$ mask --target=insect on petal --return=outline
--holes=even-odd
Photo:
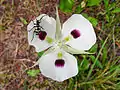
[[[56,22],[54,18],[50,17],[49,16],[45,14],[42,14],[40,15],[34,20],[29,23],[27,27],[28,35],[28,40],[29,44],[34,46],[35,47],[37,52],[40,52],[52,46],[52,43],[55,38],[56,26]]]

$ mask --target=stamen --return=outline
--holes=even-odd
[[[72,38],[73,37],[69,35],[63,39],[65,40],[63,41],[67,42],[71,40]]]
[[[46,41],[51,44],[53,41],[53,39],[49,37],[46,37]]]
[[[75,39],[79,37],[81,36],[79,35],[81,35],[79,30],[75,29],[73,30],[72,30],[71,34]]]
[[[65,61],[62,59],[57,59],[55,62],[55,66],[58,67],[64,67]]]
[[[57,58],[62,58],[62,56],[63,56],[61,52],[59,52],[57,56],[59,57]]]
[[[40,40],[44,40],[47,34],[45,31],[41,31],[40,30],[39,35]]]

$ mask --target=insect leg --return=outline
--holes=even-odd
[[[32,29],[33,31],[33,28],[37,27],[35,26],[31,29],[27,31],[30,32]]]
[[[34,37],[34,33],[35,34],[34,32],[31,40],[32,43]]]
[[[34,27],[35,29],[36,25],[34,22],[34,21],[32,21],[34,25],[32,29],[28,30],[29,33]]]
[[[41,26],[38,27],[42,28],[43,30],[45,29]]]
[[[37,32],[35,31],[36,29],[33,31],[33,35],[31,41],[31,43],[34,38],[34,34]]]

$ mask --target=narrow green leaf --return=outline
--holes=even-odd
[[[84,13],[81,14],[86,18],[88,18],[88,14]]]
[[[88,51],[93,52],[97,52],[98,46],[98,44],[94,44],[96,45],[93,45],[91,49]]]
[[[72,78],[69,79],[68,88],[66,89],[71,90],[72,90],[72,88],[74,85],[74,79]]]
[[[119,90],[120,88],[120,82],[117,82],[116,86],[116,90],[117,88]],[[119,77],[119,79],[120,79],[120,78]]]
[[[109,35],[108,36],[105,40],[97,56],[93,64],[92,65],[90,70],[89,71],[88,76],[87,74],[87,79],[89,79],[89,77],[90,77],[96,63],[104,47],[108,39]]]
[[[111,3],[110,5],[109,3],[108,9],[109,11],[115,8],[116,7],[116,3]]]
[[[98,59],[95,64],[95,66],[96,66],[102,69],[103,67],[100,61]],[[95,57],[92,55],[91,54],[90,58],[94,64],[95,61]]]
[[[116,9],[112,10],[112,13],[120,13],[120,8],[114,8]]]
[[[110,17],[109,14],[106,14],[105,17],[108,23],[110,21]]]
[[[27,86],[28,81],[26,79],[23,84],[23,90],[29,90],[28,85]]]
[[[86,0],[88,1],[87,6],[98,6],[102,0]]]
[[[75,1],[73,0],[60,0],[60,4],[59,5],[60,9],[64,12],[72,12],[72,9]]]
[[[88,70],[90,64],[86,57],[87,56],[83,56],[83,59],[81,63],[81,68],[80,66],[81,70]]]
[[[88,16],[88,14],[83,13],[82,15],[90,21],[95,28],[98,24],[98,20],[96,18]]]
[[[120,65],[118,65],[114,66],[110,67],[109,73],[110,72],[112,72],[118,69],[120,70]]]
[[[5,26],[0,25],[0,31],[3,31],[7,28]]]
[[[20,17],[21,22],[26,25],[29,23],[22,17]]]
[[[108,9],[109,1],[110,0],[103,0],[105,7],[106,11]]]
[[[40,52],[38,52],[38,56],[41,57],[43,55],[44,51]]]
[[[95,28],[96,27],[98,23],[98,20],[96,18],[92,17],[88,17],[88,19],[92,24]]]
[[[103,48],[103,50],[102,61],[104,64],[107,58],[107,54],[108,52],[106,47]]]
[[[82,5],[78,5],[75,10],[76,13],[79,13],[84,9],[80,6]]]

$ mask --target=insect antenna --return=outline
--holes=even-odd
[[[40,21],[41,24],[41,20],[44,19],[42,18],[48,15],[44,15],[40,18],[39,22]]]

